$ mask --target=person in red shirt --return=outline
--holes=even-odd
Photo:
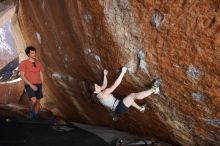
[[[31,105],[29,113],[30,118],[36,118],[38,113],[40,109],[40,100],[43,96],[43,92],[42,94],[43,88],[43,72],[44,70],[42,65],[40,61],[36,59],[36,49],[33,47],[30,46],[26,48],[25,52],[28,57],[29,57],[28,59],[21,62],[19,66],[19,69],[21,77],[25,84],[25,90],[27,94],[31,101]]]

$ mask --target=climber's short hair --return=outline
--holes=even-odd
[[[32,46],[28,46],[25,50],[26,55],[29,55],[30,53],[30,51],[35,51],[36,53],[36,49]]]

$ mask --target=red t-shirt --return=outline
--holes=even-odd
[[[40,76],[40,72],[43,72],[44,70],[43,66],[40,61],[36,60],[35,61],[36,67],[34,67],[34,65],[31,61],[27,59],[27,60],[22,61],[19,66],[19,70],[21,73],[21,71],[25,73],[24,75],[27,80],[32,84],[41,84],[42,82]]]

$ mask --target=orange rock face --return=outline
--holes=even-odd
[[[174,144],[189,145],[220,145],[220,97],[220,58],[220,2],[215,0],[205,1],[155,1],[139,0],[131,1],[119,0],[115,1],[107,0],[86,1],[76,0],[45,0],[41,1],[25,0],[19,0],[18,18],[24,37],[28,44],[35,46],[45,67],[46,96],[54,106],[54,111],[67,119],[93,124],[107,126],[138,134],[156,137]],[[129,114],[116,122],[112,122],[110,113],[98,104],[92,104],[87,89],[88,85],[95,82],[102,83],[103,69],[109,69],[108,81],[111,85],[118,75],[122,66],[128,66],[128,72],[120,86],[115,92],[116,97],[122,98],[132,92],[137,92],[147,89],[153,79],[159,76],[162,80],[161,96],[151,96],[137,103],[142,104],[147,101],[150,109],[143,114],[131,108]]]
[[[21,80],[20,82],[7,84],[0,84],[0,98],[1,96],[0,100],[0,104],[16,103],[18,103],[23,92],[24,86],[23,88],[23,83]]]

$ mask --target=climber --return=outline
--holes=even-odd
[[[91,96],[96,96],[100,103],[111,110],[113,114],[113,120],[116,120],[120,114],[121,115],[127,113],[130,106],[132,106],[141,112],[144,112],[145,110],[145,105],[141,106],[138,105],[135,101],[136,99],[139,100],[143,99],[151,95],[152,94],[159,94],[159,89],[160,81],[159,79],[155,80],[151,89],[144,91],[136,93],[132,93],[127,96],[122,100],[116,99],[112,94],[113,91],[120,85],[121,81],[127,70],[127,68],[125,67],[123,67],[121,72],[119,76],[112,86],[108,88],[106,88],[107,86],[107,77],[108,71],[106,70],[104,70],[104,78],[102,86],[95,84],[90,85],[89,90]]]
[[[28,59],[21,62],[19,66],[19,69],[21,77],[25,84],[25,90],[31,101],[31,106],[28,115],[30,119],[34,119],[37,118],[37,115],[40,109],[40,100],[43,96],[43,73],[43,67],[41,63],[37,58],[36,60],[36,49],[33,47],[27,47],[25,51],[26,55],[29,57]]]

